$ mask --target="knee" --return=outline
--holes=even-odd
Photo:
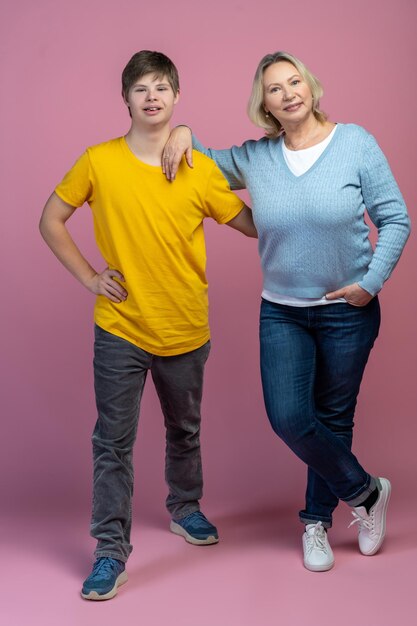
[[[339,434],[344,435],[353,431],[354,423],[354,406],[349,406],[338,409],[329,409],[323,410],[320,406],[317,415],[318,421],[335,434]]]
[[[200,436],[200,420],[183,420],[179,423],[173,424],[166,420],[166,436],[168,442],[183,442],[186,444],[193,442],[198,441]]]
[[[109,428],[98,420],[92,435],[92,445],[95,450],[100,450],[114,453],[119,456],[130,453],[133,449],[136,438],[136,429],[135,425],[129,425],[124,428],[120,427],[116,428]]]
[[[268,413],[269,420],[272,428],[277,436],[285,442],[290,447],[294,446],[298,441],[314,434],[315,427],[314,420],[310,420],[300,419],[300,413],[290,411],[282,414],[274,414]]]

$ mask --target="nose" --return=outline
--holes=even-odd
[[[147,95],[147,100],[152,101],[153,101],[157,99],[156,94],[155,92],[151,91],[149,91]]]
[[[290,100],[294,98],[294,94],[293,89],[289,86],[285,86],[283,90],[283,97],[286,101]]]

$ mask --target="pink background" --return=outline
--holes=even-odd
[[[0,14],[2,189],[1,240],[2,270],[2,410],[1,501],[5,600],[1,609],[13,624],[111,624],[118,618],[128,623],[221,626],[286,623],[349,624],[361,605],[361,620],[390,626],[399,614],[409,617],[412,607],[411,573],[416,557],[414,500],[416,465],[416,248],[413,234],[394,275],[381,294],[383,321],[380,337],[369,362],[358,405],[355,450],[370,473],[388,475],[394,485],[390,532],[383,554],[371,559],[358,556],[346,506],[339,507],[333,534],[337,566],[325,576],[305,572],[300,561],[300,527],[296,515],[303,498],[305,469],[273,434],[265,417],[259,378],[257,323],[261,284],[256,245],[230,229],[206,224],[213,349],[207,368],[204,404],[203,448],[206,486],[203,510],[219,525],[223,543],[207,550],[191,547],[167,532],[168,519],[164,506],[162,417],[150,381],[144,396],[136,451],[135,550],[129,563],[130,582],[113,602],[94,606],[78,599],[79,584],[90,568],[93,543],[88,537],[91,485],[90,436],[95,419],[91,364],[93,299],[55,260],[38,235],[37,225],[44,203],[58,181],[86,146],[126,133],[130,122],[120,95],[120,74],[129,57],[140,48],[165,51],[180,70],[182,95],[174,121],[188,123],[208,146],[223,147],[262,135],[246,118],[245,110],[256,65],[263,55],[281,48],[299,56],[321,79],[326,89],[322,104],[332,120],[362,124],[375,135],[389,160],[413,218],[415,212],[416,88],[415,78],[417,5],[413,0],[300,1],[296,2],[224,0],[145,3],[131,0],[75,0],[65,3],[55,0],[5,0]],[[100,269],[102,264],[95,249],[88,206],[72,219],[71,229],[84,254]],[[311,609],[325,588],[330,598],[325,617],[315,619]]]

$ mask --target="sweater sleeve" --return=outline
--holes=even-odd
[[[368,135],[364,147],[361,171],[361,177],[362,193],[367,211],[373,224],[377,227],[378,233],[377,243],[367,272],[359,284],[364,289],[373,296],[377,294],[391,274],[400,257],[410,232],[410,222],[404,200],[385,157],[372,135]]]
[[[232,190],[245,189],[246,185],[244,173],[245,165],[248,161],[248,156],[245,143],[241,147],[234,146],[229,149],[219,150],[215,150],[205,147],[193,134],[193,148],[214,160],[217,165],[229,183]]]

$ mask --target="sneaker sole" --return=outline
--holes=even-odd
[[[124,584],[128,581],[128,577],[126,571],[124,571],[117,577],[114,587],[110,591],[105,594],[99,594],[95,591],[92,591],[87,594],[80,593],[82,597],[87,600],[99,601],[106,600],[113,598],[117,593],[119,587]]]
[[[384,478],[379,478],[380,483],[386,485],[386,496],[385,501],[383,505],[382,530],[381,536],[378,542],[370,552],[363,552],[361,549],[361,553],[366,556],[371,556],[377,553],[381,547],[385,538],[386,530],[386,515],[391,493],[391,484],[389,480]]]
[[[210,545],[218,543],[219,538],[213,535],[211,535],[204,539],[198,539],[189,534],[184,528],[175,522],[171,520],[170,526],[170,530],[175,534],[181,536],[189,543],[195,545]]]
[[[314,566],[316,565],[308,565],[305,560],[304,562],[304,567],[308,570],[314,572],[321,572],[328,571],[334,567],[335,561],[333,560],[331,564],[319,566],[320,565]]]

